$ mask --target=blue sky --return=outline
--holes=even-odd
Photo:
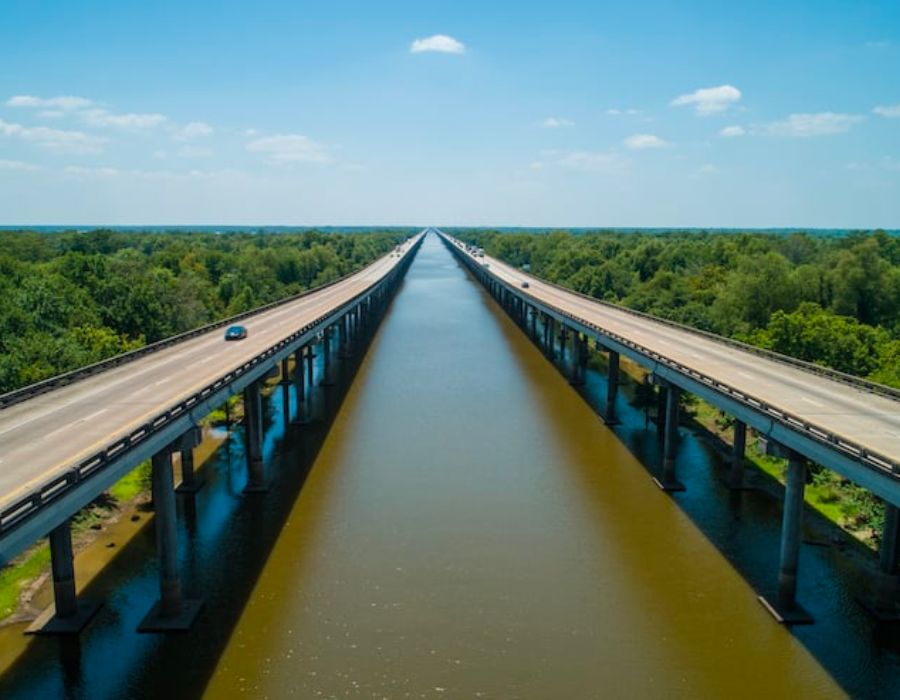
[[[858,0],[590,2],[134,2],[4,0],[0,6],[0,224],[409,224],[563,226],[788,226],[900,228],[900,2]]]

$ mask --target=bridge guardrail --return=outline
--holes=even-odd
[[[421,237],[404,255],[400,263],[377,282],[339,306],[320,316],[230,372],[158,415],[127,435],[108,445],[98,452],[80,460],[74,465],[4,508],[0,513],[0,536],[36,511],[97,472],[105,465],[127,448],[134,447],[147,439],[211,394],[232,382],[321,324],[329,317],[352,306],[381,286],[390,282],[409,264],[411,257],[421,244]],[[322,289],[336,282],[317,288]]]
[[[733,347],[768,359],[800,368],[876,394],[900,401],[900,390],[827,367],[799,359],[717,334],[601,299],[596,298],[565,286],[536,277],[544,284],[594,303],[647,320],[659,323]],[[452,241],[459,240],[441,233]]]
[[[349,273],[327,283],[241,313],[141,347],[71,371],[60,374],[0,395],[0,410],[33,397],[125,364],[211,331],[292,302],[323,290],[345,281],[366,267]]]
[[[748,406],[781,423],[791,429],[841,452],[895,479],[900,480],[900,462],[884,455],[870,451],[847,438],[820,428],[795,415],[777,408],[760,399],[721,382],[712,377],[666,357],[642,345],[601,327],[512,286],[492,274],[465,252],[455,247],[458,253],[472,270],[482,275],[488,275],[515,294],[529,297],[559,315],[587,327],[604,336],[647,357],[657,363],[711,387],[744,405]],[[590,296],[578,294],[595,302]],[[571,291],[557,285],[553,285],[565,291]],[[657,320],[653,316],[645,315],[650,319]]]

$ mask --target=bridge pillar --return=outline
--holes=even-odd
[[[730,489],[738,489],[742,488],[743,482],[745,453],[746,445],[746,424],[739,420],[735,420],[734,427],[733,447],[732,451],[730,468],[727,479],[727,484]]]
[[[282,404],[283,422],[286,430],[291,422],[290,391],[291,382],[289,368],[289,359],[284,357],[281,362],[280,374],[281,378],[279,383],[281,387],[282,397]]]
[[[606,414],[603,421],[608,425],[616,424],[619,422],[616,415],[616,403],[619,381],[619,353],[609,349],[608,354],[607,385],[606,404]]]
[[[183,598],[178,568],[175,494],[170,445],[153,456],[151,480],[160,579],[160,598],[140,624],[138,632],[156,632],[183,631],[191,626],[202,605],[201,600],[187,600]]]
[[[796,593],[805,487],[807,468],[805,457],[789,449],[783,512],[777,594],[773,602],[761,596],[760,600],[775,618],[780,622],[788,624],[807,624],[813,622],[812,618],[796,601]]]
[[[570,379],[569,380],[573,386],[579,386],[585,384],[585,377],[587,358],[587,338],[575,331],[572,335],[572,355]]]
[[[537,312],[534,306],[530,306],[530,319],[531,333],[532,339],[537,339]]]
[[[304,357],[306,346],[304,346],[295,351],[294,356],[294,371],[293,378],[295,386],[295,413],[294,424],[305,424],[305,397],[304,374]]]
[[[346,313],[339,321],[339,342],[338,357],[342,359],[347,359],[350,355],[348,339],[349,335],[349,317]]]
[[[85,626],[101,607],[99,602],[81,601],[77,599],[70,520],[66,520],[49,533],[54,604],[36,619],[26,630],[26,634],[54,635],[77,634]]]
[[[662,479],[653,479],[661,489],[667,491],[685,491],[685,486],[676,479],[676,462],[678,438],[678,418],[680,391],[679,387],[670,384],[666,387],[660,386],[661,390],[665,389],[665,408],[664,431],[663,460]]]
[[[876,619],[884,622],[900,621],[900,606],[898,606],[898,593],[900,593],[900,540],[900,514],[897,507],[889,503],[885,503],[885,518],[879,550],[879,569],[875,583],[875,595],[873,600],[862,599],[858,602]]]
[[[656,415],[657,435],[660,437],[664,437],[665,433],[667,396],[667,389],[665,385],[659,382],[657,392],[657,411]]]
[[[248,480],[244,493],[257,493],[267,491],[263,455],[263,442],[264,438],[262,416],[261,385],[261,379],[247,386],[244,391],[245,433],[245,447],[247,459]]]
[[[324,332],[323,347],[323,375],[320,383],[324,386],[330,386],[334,383],[332,374],[331,339],[333,328],[330,326],[325,328]]]
[[[315,352],[313,344],[306,347],[307,373],[307,385],[311,391],[314,384],[314,364]]]

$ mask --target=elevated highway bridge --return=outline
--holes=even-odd
[[[56,616],[39,622],[34,631],[65,632],[78,630],[94,611],[76,601],[69,518],[143,461],[153,459],[153,488],[161,566],[161,601],[144,625],[147,630],[180,628],[189,625],[197,606],[181,600],[175,553],[175,513],[171,454],[180,451],[185,481],[191,481],[192,449],[198,440],[200,419],[235,394],[244,392],[249,481],[247,491],[266,489],[262,457],[261,383],[280,367],[286,377],[291,356],[294,360],[293,380],[297,386],[296,419],[302,419],[305,366],[308,382],[312,380],[313,346],[320,346],[327,378],[336,340],[343,348],[384,307],[422,242],[424,231],[363,269],[340,280],[291,298],[113,359],[0,396],[0,565],[42,537],[50,535]],[[226,343],[223,327],[237,322],[248,329],[247,339]]]
[[[561,358],[574,384],[583,378],[589,340],[609,356],[606,420],[614,423],[619,357],[625,357],[646,369],[652,382],[659,387],[660,408],[658,425],[664,436],[663,465],[655,481],[665,490],[678,491],[685,487],[676,479],[677,419],[680,392],[690,392],[735,417],[735,450],[729,482],[739,488],[743,468],[747,426],[753,428],[770,451],[788,459],[778,596],[764,601],[777,618],[794,623],[809,619],[795,600],[803,493],[808,462],[814,462],[836,472],[876,494],[887,503],[886,527],[882,537],[881,566],[892,586],[896,585],[900,531],[897,507],[900,503],[900,391],[591,298],[545,281],[465,245],[462,241],[439,231],[447,246],[553,359]],[[893,615],[893,610],[879,609],[878,614]]]

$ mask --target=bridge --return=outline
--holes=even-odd
[[[553,360],[558,359],[574,385],[583,382],[590,341],[609,356],[605,421],[614,424],[620,357],[625,357],[647,370],[656,387],[660,409],[657,424],[663,438],[663,461],[655,483],[667,491],[684,490],[676,471],[679,394],[688,391],[734,417],[734,448],[728,482],[734,488],[741,488],[747,427],[754,429],[770,453],[788,459],[777,590],[777,596],[760,599],[779,621],[790,623],[812,622],[795,598],[805,485],[809,461],[832,470],[881,497],[886,502],[886,521],[880,549],[881,593],[867,608],[880,619],[896,619],[895,600],[900,543],[900,391],[585,296],[534,277],[470,247],[438,230],[445,244]]]
[[[160,565],[160,599],[141,626],[143,631],[164,631],[188,628],[201,603],[182,599],[177,564],[175,506],[172,455],[180,452],[183,480],[178,489],[189,491],[198,487],[193,472],[193,448],[199,443],[199,421],[233,395],[243,392],[248,476],[247,493],[263,491],[268,487],[262,456],[262,427],[261,384],[280,370],[283,379],[296,385],[293,421],[304,421],[306,387],[313,381],[313,358],[320,353],[324,384],[329,382],[335,357],[344,354],[366,327],[372,327],[406,271],[424,237],[423,231],[365,268],[325,286],[112,359],[0,396],[0,565],[39,539],[49,535],[55,607],[33,625],[31,632],[68,633],[79,631],[98,608],[76,598],[70,523],[72,516],[145,460],[152,459],[152,487]],[[248,338],[237,342],[225,342],[222,328],[237,321],[248,329]]]

